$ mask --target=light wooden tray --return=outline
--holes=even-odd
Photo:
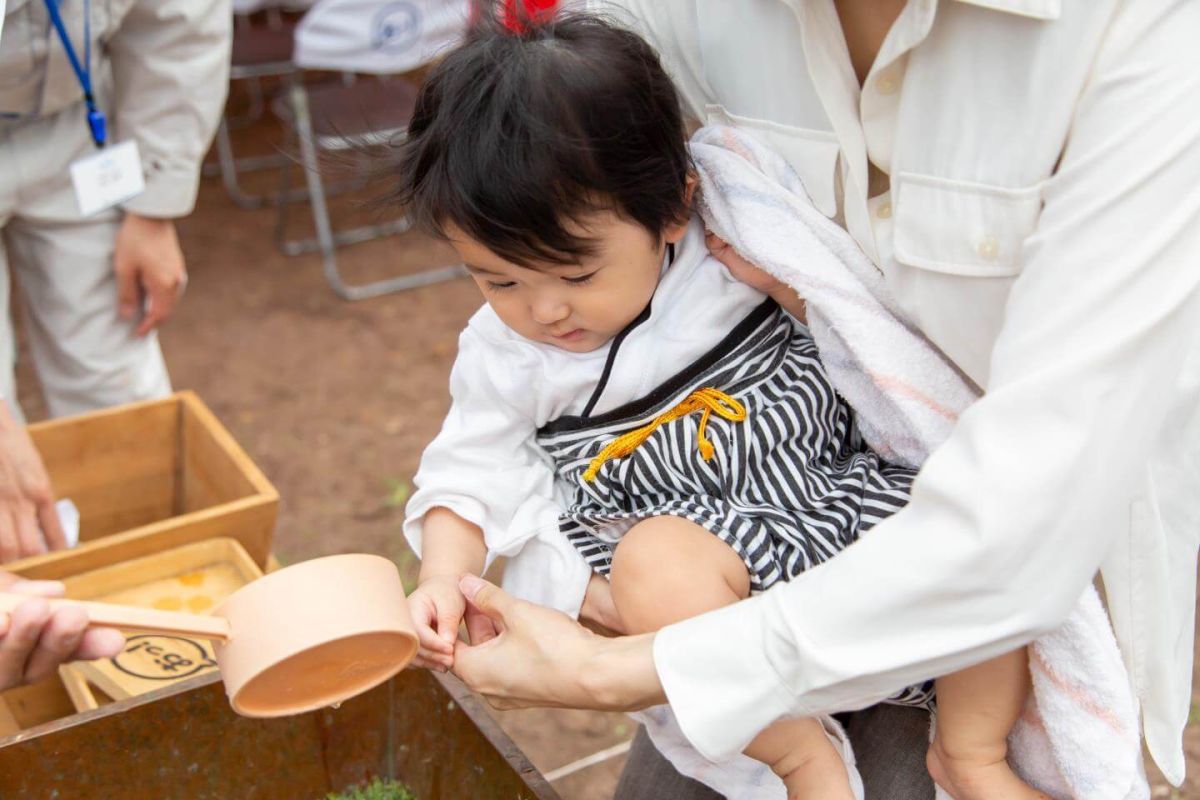
[[[236,540],[218,537],[63,579],[70,598],[201,614],[208,612],[236,590],[262,576],[262,571]],[[123,700],[217,669],[210,641],[174,635],[136,634],[130,636],[125,650],[115,658],[68,664],[60,668],[60,676],[75,708],[80,711],[95,709],[106,700]]]

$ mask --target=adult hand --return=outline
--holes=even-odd
[[[537,706],[583,708],[602,710],[635,710],[666,701],[654,667],[652,648],[653,634],[612,639],[595,635],[563,613],[512,598],[492,584],[468,574],[459,584],[470,606],[491,620],[497,633],[468,645],[460,641],[456,646],[454,673],[497,708],[512,708]]]
[[[141,312],[142,318],[136,329],[136,334],[143,337],[168,318],[173,311],[187,282],[185,263],[173,221],[168,219],[154,219],[127,212],[117,235],[114,254],[114,267],[117,281],[119,313],[122,318],[132,320]]]
[[[785,309],[801,322],[806,322],[806,303],[791,287],[756,266],[743,257],[730,245],[714,233],[706,230],[705,242],[711,254],[725,266],[736,279],[772,297]]]
[[[55,581],[28,581],[0,571],[0,591],[29,594],[31,598],[9,614],[0,612],[0,690],[49,676],[63,661],[86,660],[114,656],[124,648],[125,638],[119,631],[109,628],[87,628],[87,613],[78,608],[62,608],[52,612],[45,598],[63,595],[63,585]]]
[[[705,242],[711,254],[725,266],[740,281],[766,294],[770,294],[784,285],[781,281],[757,267],[743,257],[730,245],[714,233],[706,229]]]
[[[25,427],[12,417],[5,402],[0,399],[0,563],[43,553],[50,549],[66,548],[66,541],[55,507],[55,495],[41,458],[33,444]]]

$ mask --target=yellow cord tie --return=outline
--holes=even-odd
[[[740,422],[746,419],[745,407],[732,397],[714,388],[702,388],[695,391],[674,407],[645,425],[618,437],[604,447],[590,463],[584,474],[584,480],[594,481],[603,465],[611,459],[628,456],[650,437],[660,426],[699,411],[703,412],[697,433],[697,447],[703,460],[708,461],[714,456],[715,448],[706,436],[706,428],[710,415],[715,412],[718,416],[733,422]]]

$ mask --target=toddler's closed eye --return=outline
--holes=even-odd
[[[582,276],[567,278],[563,278],[564,281],[573,285],[584,285],[591,282],[597,272],[595,271],[586,275]]]

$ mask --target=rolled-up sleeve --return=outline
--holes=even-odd
[[[1116,536],[1128,529],[1130,505],[1169,408],[1179,403],[1180,375],[1200,338],[1200,62],[1193,35],[1200,27],[1200,4],[1159,2],[1127,5],[1114,19],[1077,110],[1059,170],[1046,186],[1043,214],[1026,247],[995,346],[987,394],[963,415],[948,441],[930,457],[915,482],[910,505],[831,561],[754,599],[662,630],[655,641],[655,664],[683,729],[700,751],[713,759],[739,752],[759,730],[780,716],[858,708],[879,700],[905,685],[954,671],[1022,645],[1061,622],[1081,596]]]
[[[134,140],[138,144],[145,174],[146,191],[122,205],[126,210],[149,217],[174,218],[190,213],[195,203],[201,162],[208,148],[225,104],[228,87],[232,23],[231,0],[137,0],[107,44],[115,84],[114,141]]]

